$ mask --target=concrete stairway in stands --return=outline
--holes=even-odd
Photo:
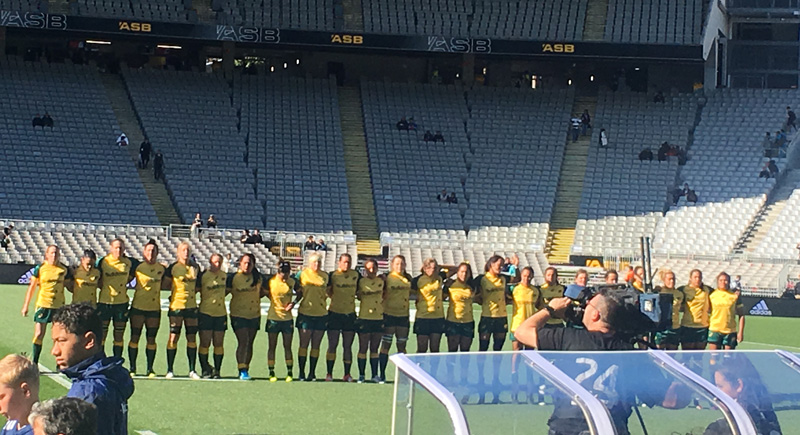
[[[606,21],[608,12],[608,6],[609,0],[588,0],[584,25],[583,36],[583,40],[588,41],[602,41],[604,38]]]
[[[362,0],[342,0],[342,5],[344,17],[344,31],[363,32],[364,30]]]
[[[548,257],[548,261],[553,264],[564,264],[569,262],[569,257],[574,238],[584,181],[591,135],[579,136],[578,141],[573,142],[571,137],[567,137],[564,157],[561,168],[556,193],[555,204],[552,212],[545,252]],[[579,114],[585,109],[589,110],[590,114],[594,114],[597,102],[597,97],[576,96],[573,105],[572,114]]]
[[[381,251],[371,178],[363,118],[361,93],[359,87],[339,87],[338,92],[341,125],[344,145],[344,157],[350,204],[350,210],[353,230],[357,237],[357,246],[359,254],[370,255],[380,255]]]
[[[131,157],[131,164],[136,165],[139,176],[148,197],[155,211],[161,225],[182,224],[163,182],[154,179],[152,170],[153,166],[152,158],[147,169],[140,169],[139,164],[139,146],[144,139],[144,135],[142,131],[135,112],[131,104],[127,89],[121,76],[114,74],[102,74],[101,78],[118,123],[123,132],[128,136],[129,141],[128,150]]]
[[[767,233],[776,219],[781,213],[785,206],[787,201],[800,182],[800,169],[794,169],[780,175],[778,182],[771,192],[767,201],[749,227],[742,236],[734,251],[736,253],[753,252]]]

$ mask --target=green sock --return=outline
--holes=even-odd
[[[173,372],[174,370],[174,361],[176,356],[177,350],[178,349],[169,349],[168,347],[167,352],[167,358],[168,372]]]
[[[221,369],[222,362],[223,360],[224,354],[216,354],[215,352],[214,357],[214,363],[215,369],[219,372]]]
[[[154,372],[153,368],[156,355],[156,349],[152,349],[148,348],[146,350],[147,368],[148,374]]]
[[[136,373],[138,354],[138,347],[133,347],[129,345],[128,350],[128,355],[130,371],[133,373]]]
[[[196,370],[197,348],[193,346],[187,346],[186,351],[187,356],[188,360],[189,370],[191,372],[197,371]]]
[[[41,353],[43,348],[42,344],[33,343],[33,362],[37,364],[38,364]]]

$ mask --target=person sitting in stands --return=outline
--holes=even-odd
[[[437,131],[435,135],[434,136],[434,142],[439,142],[440,140],[443,144],[445,141],[445,140],[441,132],[442,131]]]
[[[434,136],[429,129],[424,134],[423,139],[425,142],[429,142],[434,141]]]
[[[249,230],[243,230],[241,235],[240,238],[240,242],[244,244],[248,244],[251,238]]]
[[[457,204],[458,202],[455,192],[452,192],[447,196],[446,201],[449,203],[453,204]]]
[[[43,120],[38,113],[37,113],[35,117],[32,120],[32,124],[33,128],[40,127],[44,128],[44,125]]]
[[[409,124],[405,117],[403,117],[397,122],[396,126],[397,130],[402,131],[407,131],[409,128]]]
[[[210,214],[207,220],[207,228],[216,228],[217,226],[217,221],[214,215],[212,214]]]
[[[127,146],[128,144],[128,140],[127,136],[123,133],[121,133],[118,137],[116,141],[116,144],[119,146]]]
[[[408,120],[408,130],[411,131],[416,131],[418,126],[413,117],[410,117]]]
[[[448,194],[446,189],[442,189],[441,193],[437,194],[437,197],[436,197],[439,202],[443,202],[447,201]]]
[[[304,251],[311,251],[315,250],[316,244],[314,240],[314,236],[309,235],[304,245]]]
[[[258,229],[254,229],[251,238],[251,243],[254,244],[263,244],[263,239]]]
[[[44,116],[41,119],[43,127],[50,127],[51,131],[54,126],[54,121],[52,117],[46,112]]]
[[[316,251],[327,251],[327,246],[323,239],[321,238],[317,240],[315,248]]]
[[[686,195],[687,201],[688,202],[694,204],[698,201],[698,197],[695,191],[691,189],[690,189]]]
[[[657,155],[658,161],[663,161],[667,160],[667,155],[670,150],[670,146],[668,142],[666,141],[662,143],[657,152]]]
[[[653,159],[653,155],[652,151],[648,148],[645,148],[640,152],[638,157],[640,161],[652,161]]]

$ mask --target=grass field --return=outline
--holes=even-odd
[[[228,379],[195,381],[180,377],[172,380],[135,378],[135,393],[129,402],[131,433],[150,431],[159,434],[222,434],[233,433],[304,434],[318,432],[333,434],[378,434],[391,432],[393,382],[384,385],[368,384],[279,382],[271,383],[266,380],[266,333],[260,332],[256,340],[251,374],[257,379],[252,382],[236,381],[235,338],[231,330],[226,337],[226,355],[222,375]],[[14,285],[0,286],[0,318],[4,319],[0,333],[0,355],[23,352],[30,353],[33,321],[19,315],[26,287]],[[800,351],[800,319],[748,317],[744,349],[768,349],[783,348],[795,352]],[[165,348],[168,333],[165,314],[158,337],[159,351],[155,369],[161,376],[166,371]],[[41,396],[47,398],[63,395],[67,389],[50,378],[43,378]],[[50,352],[49,332],[45,340],[41,363],[51,369],[56,367]],[[188,369],[181,342],[176,363],[176,375],[185,376]],[[279,376],[284,374],[282,353],[279,346],[277,370]],[[341,356],[339,356],[334,377],[342,377]],[[317,375],[325,375],[324,355],[317,369]],[[414,352],[416,346],[413,336],[409,343],[409,352]],[[389,382],[393,379],[393,367],[389,365]],[[144,352],[140,352],[140,365],[144,364]],[[328,346],[323,339],[322,354]],[[353,374],[358,373],[354,360]],[[506,341],[506,350],[510,350],[510,343]],[[432,404],[431,409],[437,409],[438,404]]]

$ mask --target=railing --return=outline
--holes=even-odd
[[[74,226],[75,229],[84,228],[88,232],[102,232],[109,228],[113,228],[113,232],[127,233],[128,232],[137,232],[137,230],[144,230],[150,233],[160,231],[166,234],[167,227],[152,225],[139,225],[112,223],[95,223],[64,221],[46,221],[15,219],[0,219],[0,226],[7,226],[13,224],[16,231],[58,231],[69,230],[68,226]]]
[[[800,0],[727,0],[726,7],[729,10],[738,8],[759,9],[796,9],[800,8]]]

